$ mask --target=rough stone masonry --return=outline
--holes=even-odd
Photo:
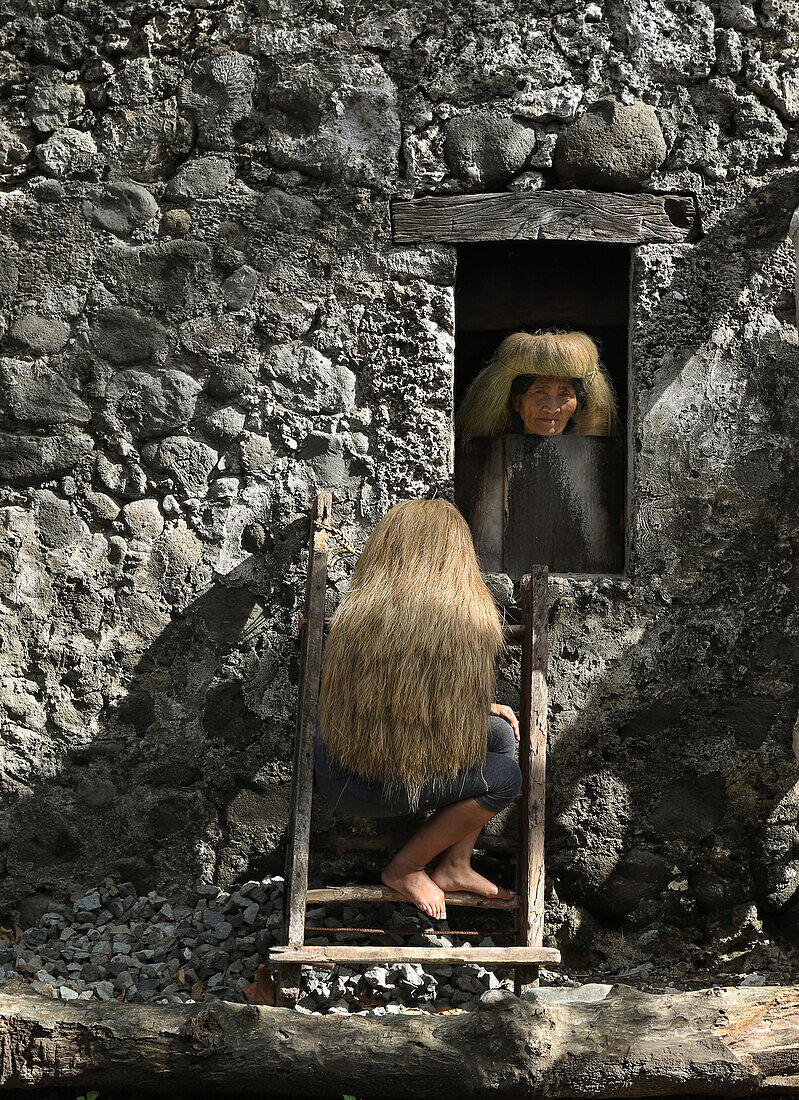
[[[25,925],[110,874],[142,893],[203,879],[224,886],[281,872],[298,670],[297,621],[301,605],[308,506],[317,488],[332,487],[344,535],[357,546],[390,504],[418,494],[452,494],[453,247],[394,247],[388,218],[391,197],[565,187],[692,192],[700,205],[703,235],[692,243],[635,249],[630,324],[631,557],[626,579],[557,578],[553,619],[548,815],[548,942],[589,963],[680,957],[701,969],[713,942],[746,942],[764,965],[799,939],[799,784],[790,738],[797,707],[797,438],[799,403],[794,250],[787,231],[799,198],[799,14],[793,0],[349,0],[200,0],[105,3],[101,0],[9,0],[0,19],[0,321],[2,536],[0,923]],[[518,669],[510,662],[502,676],[502,701],[514,702]],[[331,568],[340,593],[353,564],[345,554]]]

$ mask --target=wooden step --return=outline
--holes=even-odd
[[[302,946],[298,947],[276,946],[269,949],[269,959],[277,963],[316,965],[334,964],[413,963],[448,965],[473,963],[481,965],[504,966],[530,965],[539,963],[560,964],[560,953],[557,949],[541,947],[482,947],[464,948],[396,946],[389,947],[335,945],[331,946]]]
[[[411,903],[399,893],[385,886],[342,886],[311,889],[307,890],[307,904],[322,903],[367,902],[402,902]],[[446,901],[448,905],[509,910],[513,910],[519,907],[518,895],[510,900],[487,898],[477,894],[462,892],[446,893]]]

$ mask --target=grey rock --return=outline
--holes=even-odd
[[[210,156],[199,156],[183,164],[166,186],[164,194],[168,199],[208,199],[217,197],[226,191],[235,178],[234,168],[230,161],[222,157]]]
[[[117,788],[112,781],[100,778],[88,777],[78,785],[76,792],[77,798],[88,808],[93,810],[109,805],[115,801],[118,796]]]
[[[222,283],[222,292],[228,308],[234,311],[242,309],[248,305],[254,295],[258,280],[258,272],[249,265],[243,265]]]
[[[34,155],[42,172],[53,177],[61,179],[84,173],[101,165],[102,159],[90,134],[69,127],[65,127],[34,148]]]
[[[74,514],[69,502],[57,497],[50,490],[38,490],[37,497],[38,504],[36,516],[36,524],[40,540],[46,546],[56,549],[72,545],[88,533],[88,528],[82,519]]]
[[[179,95],[181,106],[193,115],[197,129],[197,141],[200,148],[212,150],[227,150],[235,147],[234,126],[250,115],[255,79],[255,60],[250,56],[233,52],[224,52],[202,58],[193,65],[189,78],[180,85]]]
[[[36,483],[55,474],[70,470],[91,451],[91,438],[82,434],[64,434],[60,436],[25,436],[16,432],[0,432],[0,477],[3,481]]]
[[[345,411],[352,409],[355,403],[356,375],[347,368],[334,363],[320,352],[304,344],[279,345],[271,350],[264,365],[265,373],[275,381],[272,388],[277,399],[287,408],[298,408],[310,413]]]
[[[126,237],[156,216],[159,211],[158,204],[149,190],[137,183],[122,181],[114,181],[106,184],[100,194],[84,200],[82,207],[84,215],[93,225],[111,232],[119,237]]]
[[[475,112],[448,120],[445,126],[445,156],[453,175],[466,182],[482,184],[488,186],[502,184],[522,170],[535,145],[535,131],[508,117],[496,117],[486,112]]]
[[[115,984],[110,981],[99,981],[94,983],[93,988],[98,998],[102,1001],[107,1001],[113,998],[115,993]]]
[[[635,191],[665,161],[667,149],[656,112],[652,106],[641,101],[627,106],[611,96],[596,101],[559,136],[554,155],[554,167],[560,182],[580,186]]]
[[[200,883],[195,887],[195,892],[199,897],[215,899],[219,897],[222,892],[221,888],[215,884],[211,883]]]
[[[160,102],[150,102],[130,108],[117,108],[104,112],[96,133],[100,150],[132,179],[139,182],[161,180],[172,175],[181,159],[191,151],[194,135],[194,125],[179,109],[176,97],[171,96]]]
[[[150,498],[144,498],[127,504],[122,510],[122,516],[126,526],[131,535],[138,538],[153,540],[161,534],[164,528],[164,519],[160,511],[157,500]]]
[[[226,921],[222,921],[214,927],[214,933],[217,939],[220,941],[226,940],[228,936],[230,936],[233,930],[231,924]]]
[[[224,444],[230,444],[239,436],[244,429],[246,418],[244,412],[234,406],[228,406],[216,410],[202,421],[203,431],[212,439]]]
[[[80,86],[55,80],[46,82],[38,86],[29,97],[26,104],[26,111],[34,126],[38,131],[46,133],[60,128],[75,120],[80,115],[85,103],[85,96]]]
[[[168,330],[154,318],[144,316],[128,306],[114,306],[103,311],[98,317],[92,333],[93,344],[97,352],[111,363],[119,365],[148,359],[162,350],[167,343],[169,336]]]
[[[266,227],[278,229],[284,228],[293,231],[314,226],[320,220],[321,214],[319,206],[308,198],[283,191],[277,188],[272,188],[266,191],[256,210],[256,216]]]
[[[206,487],[210,473],[218,461],[218,453],[204,443],[182,436],[174,436],[145,445],[142,451],[143,459],[155,469],[170,476],[178,487],[185,493],[192,496],[199,495]]]
[[[223,363],[217,367],[208,382],[208,391],[210,395],[220,398],[238,397],[242,392],[255,385],[255,377],[251,370],[236,363]]]
[[[525,991],[520,999],[537,1003],[565,1004],[576,1003],[592,1003],[603,1000],[610,994],[614,987],[612,985],[597,983],[588,983],[584,985],[568,987],[542,987]],[[499,994],[495,992],[485,994],[481,999],[481,1003],[486,1003],[489,997],[495,997]]]
[[[251,433],[245,432],[240,441],[241,466],[244,472],[256,477],[267,474],[277,461],[271,442],[268,438]]]
[[[95,890],[75,901],[72,907],[76,913],[87,911],[100,910],[101,904],[99,893]]]
[[[84,424],[91,419],[91,409],[76,392],[75,384],[61,371],[36,363],[15,359],[0,360],[0,401],[6,404],[8,411],[21,423],[42,426],[66,423]]]
[[[63,347],[70,335],[70,327],[61,320],[49,318],[33,313],[27,313],[18,318],[11,327],[10,334],[14,339],[25,345],[35,352],[42,354],[48,354],[56,352]]]
[[[332,180],[345,180],[357,186],[390,187],[397,174],[400,143],[400,126],[396,86],[384,70],[373,59],[340,53],[330,58],[323,71],[313,63],[296,64],[288,68],[270,91],[271,101],[279,109],[268,137],[269,156],[277,166]]]
[[[144,370],[130,369],[121,371],[110,380],[106,389],[106,400],[113,415],[136,435],[147,437],[165,434],[171,430],[185,425],[191,418],[202,385],[184,372],[173,370],[161,370],[150,373]]]

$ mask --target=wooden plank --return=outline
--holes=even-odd
[[[353,850],[392,850],[401,848],[408,839],[408,832],[394,835],[390,834],[367,835],[327,833],[315,835],[313,839],[313,848]],[[474,846],[475,851],[483,850],[498,853],[512,853],[519,849],[519,842],[511,837],[480,834]]]
[[[391,202],[393,238],[396,243],[468,242],[474,241],[554,239],[603,242],[635,245],[654,242],[679,242],[687,240],[697,227],[696,204],[691,195],[642,193],[626,194],[573,189],[515,193],[495,193],[447,196],[431,196]]]
[[[560,962],[560,953],[557,949],[538,947],[476,948],[417,947],[394,945],[386,947],[368,946],[335,945],[294,947],[275,946],[269,949],[270,960],[278,962],[289,961],[296,964],[369,964],[377,962],[397,963],[412,962],[444,965],[474,963],[482,965],[509,966],[520,963],[533,964],[541,962],[556,964]]]
[[[475,439],[459,443],[456,450],[456,502],[471,530],[482,570],[505,572],[516,581],[527,574],[531,560],[547,564],[552,573],[622,573],[624,568],[625,441],[623,437],[565,435],[546,439],[536,435],[512,434],[500,437]],[[502,510],[502,529],[497,517]]]
[[[503,558],[504,571],[516,580],[527,573],[531,561],[546,563],[554,573],[622,573],[624,569],[624,496],[625,440],[620,437],[568,435],[546,438],[535,435],[514,434],[505,437],[506,474],[505,496],[506,506]]]
[[[522,770],[523,781],[519,828],[522,847],[517,865],[519,908],[519,945],[525,947],[540,947],[543,938],[545,873],[544,860],[545,798],[548,705],[547,658],[548,574],[547,568],[533,565],[530,576],[522,582],[522,604],[526,630],[522,651],[519,762]],[[539,985],[537,966],[516,970],[515,983],[517,996],[525,987]]]
[[[325,491],[317,495],[311,514],[308,567],[305,600],[306,629],[302,633],[301,679],[293,765],[283,913],[283,939],[289,945],[295,946],[303,944],[308,874],[308,854],[313,785],[313,750],[318,711],[327,575],[328,530],[332,515],[332,493]],[[278,975],[278,1001],[286,1006],[295,1003],[299,993],[300,974],[298,968],[283,968]]]
[[[344,886],[311,889],[307,891],[307,904],[318,903],[369,902],[404,902],[411,904],[401,894],[384,886]],[[519,904],[518,898],[507,900],[484,897],[476,894],[460,892],[446,893],[446,901],[448,905],[509,910],[515,910]]]
[[[504,439],[478,437],[456,443],[456,470],[455,505],[471,526],[475,550],[482,569],[487,572],[502,572],[505,519],[505,462]]]

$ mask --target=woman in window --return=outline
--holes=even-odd
[[[511,709],[494,703],[495,662],[502,645],[502,630],[496,605],[480,574],[469,528],[455,506],[443,500],[411,500],[393,507],[372,531],[359,558],[349,588],[333,618],[323,656],[320,719],[315,748],[315,777],[322,796],[343,813],[364,817],[398,816],[418,811],[436,811],[397,853],[382,873],[382,881],[436,920],[446,918],[445,893],[460,890],[508,900],[514,895],[478,874],[470,865],[473,845],[484,824],[519,795],[522,775],[513,755],[519,724]],[[425,866],[438,855],[438,864],[429,876]]]
[[[618,429],[617,407],[611,381],[599,360],[599,352],[593,340],[583,332],[529,334],[517,331],[503,340],[490,362],[471,383],[456,418],[457,434],[464,439],[474,436],[492,436],[515,432],[548,436],[561,434],[565,431],[589,435],[614,435]]]

